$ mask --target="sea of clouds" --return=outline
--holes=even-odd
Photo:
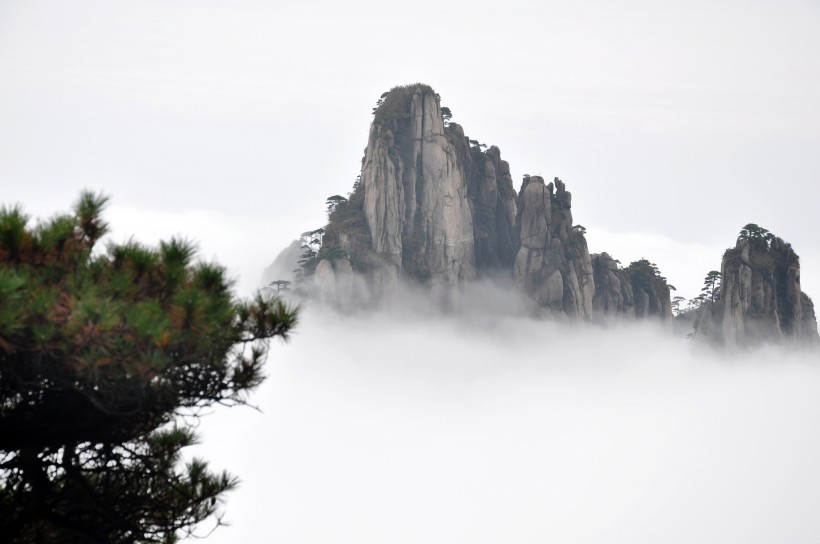
[[[820,370],[817,353],[775,348],[731,355],[692,343],[682,332],[652,325],[576,326],[516,315],[495,292],[486,301],[467,307],[465,314],[444,316],[415,310],[344,316],[307,307],[289,343],[274,342],[267,366],[267,380],[251,399],[261,409],[239,408],[220,410],[204,419],[196,453],[242,478],[241,486],[227,498],[227,519],[233,526],[216,530],[206,542],[359,543],[630,543],[816,543],[820,530]]]

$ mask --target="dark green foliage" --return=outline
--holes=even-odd
[[[758,249],[767,249],[774,236],[766,229],[761,227],[753,223],[751,223],[744,226],[741,230],[739,236],[740,240],[748,240],[751,246]]]
[[[348,199],[341,200],[335,207],[329,217],[329,222],[326,228],[326,235],[327,241],[338,242],[338,236],[340,232],[349,233],[364,237],[369,241],[369,233],[364,212],[364,201],[365,193],[364,188],[361,182],[361,176],[358,175]]]
[[[295,271],[298,284],[314,273],[316,267],[320,261],[319,252],[323,242],[325,231],[324,227],[315,230],[302,233],[300,239],[302,243],[301,247],[304,251],[297,262],[300,267]]]
[[[668,284],[665,277],[661,275],[657,265],[643,258],[633,262],[624,269],[628,276],[633,292],[636,303],[636,317],[642,317],[649,315],[658,315],[662,316],[673,315],[670,297],[670,291],[675,288]],[[648,304],[646,308],[646,314],[639,314],[637,310],[641,300]]]
[[[195,441],[190,427],[201,411],[215,404],[244,404],[248,392],[262,381],[261,372],[269,338],[287,335],[297,316],[280,302],[259,296],[251,301],[236,301],[224,269],[218,265],[192,262],[196,250],[189,241],[172,240],[155,249],[132,242],[109,246],[106,252],[93,251],[95,244],[108,229],[101,216],[106,198],[85,192],[72,213],[32,228],[18,207],[0,209],[0,534],[4,543],[55,542],[100,543],[170,542],[193,531],[199,523],[214,515],[218,524],[222,494],[237,483],[228,474],[210,472],[203,460],[182,461],[180,451]]]
[[[400,119],[407,119],[411,116],[408,111],[410,101],[414,93],[419,90],[424,93],[433,93],[432,88],[427,85],[418,83],[410,85],[393,87],[388,93],[383,93],[376,106],[373,111],[375,124],[389,127],[393,127],[393,121]]]
[[[295,272],[298,284],[313,275],[318,264],[322,260],[350,259],[353,267],[362,271],[366,266],[341,246],[341,237],[345,236],[357,247],[370,247],[370,236],[364,213],[364,187],[361,180],[361,176],[357,176],[353,186],[353,190],[346,198],[339,195],[333,195],[327,199],[329,222],[325,227],[303,233],[301,237],[304,251],[298,262],[299,267]]]
[[[746,225],[741,229],[738,239],[747,241],[751,250],[749,254],[750,265],[755,269],[772,273],[778,268],[795,268],[799,266],[799,257],[790,244],[777,237],[766,229],[751,223]],[[726,250],[723,257],[726,262],[733,265],[740,264],[741,252],[739,248],[731,248]]]
[[[444,126],[449,126],[449,124],[452,118],[452,113],[449,107],[441,107],[442,117],[444,124]]]
[[[322,245],[318,252],[318,258],[331,260],[349,257],[353,266],[361,271],[365,265],[357,259],[355,255],[351,255],[341,247],[341,237],[346,236],[355,247],[370,247],[370,235],[364,212],[364,187],[361,181],[361,176],[357,176],[353,186],[353,191],[349,194],[347,199],[340,201],[329,215],[329,219]]]
[[[659,269],[656,265],[643,258],[633,262],[625,269],[629,275],[634,290],[637,289],[647,290],[652,289],[653,284],[660,282],[669,289],[665,277],[661,276]]]
[[[708,273],[704,280],[704,285],[702,289],[702,293],[705,299],[715,303],[720,297],[720,290],[721,272],[713,270]]]
[[[327,198],[326,203],[328,216],[330,216],[334,211],[340,203],[348,202],[346,198],[339,195],[334,195]]]

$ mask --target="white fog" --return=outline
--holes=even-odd
[[[653,326],[579,327],[510,316],[436,317],[416,314],[346,317],[307,310],[289,344],[277,342],[270,356],[267,381],[253,398],[261,413],[248,408],[221,410],[204,420],[200,453],[241,477],[241,488],[229,495],[227,519],[233,526],[215,531],[207,542],[370,543],[464,542],[665,543],[730,543],[813,542],[820,529],[820,435],[820,372],[815,355],[771,349],[727,357]]]

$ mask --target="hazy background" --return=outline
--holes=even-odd
[[[176,0],[0,1],[0,203],[20,202],[37,218],[67,209],[83,186],[109,193],[113,239],[151,242],[178,233],[199,241],[203,257],[227,264],[244,294],[256,287],[264,267],[300,232],[323,225],[325,197],[349,191],[359,168],[375,101],[393,85],[422,81],[433,86],[472,139],[499,146],[519,186],[523,173],[562,178],[573,193],[574,220],[587,228],[591,251],[608,251],[625,263],[645,255],[686,297],[693,297],[745,222],[756,222],[793,243],[803,262],[803,290],[820,297],[820,245],[817,241],[820,158],[820,4],[814,1],[750,1],[336,2]],[[216,532],[207,542],[442,542],[809,543],[820,533],[820,399],[816,356],[767,351],[733,362],[693,350],[689,343],[640,328],[585,332],[489,313],[470,321],[409,317],[340,319],[307,311],[290,344],[273,349],[268,380],[255,399],[262,411],[228,410],[205,419],[202,454],[245,480],[227,504],[235,527]]]
[[[805,291],[820,294],[820,246],[816,243],[820,130],[819,4],[814,1],[738,1],[446,2],[418,1],[413,3],[177,0],[1,1],[0,6],[0,201],[24,203],[29,212],[42,218],[67,207],[83,186],[103,190],[114,197],[110,215],[117,237],[152,241],[179,232],[199,240],[206,259],[215,256],[237,274],[243,293],[257,286],[263,267],[298,233],[323,225],[325,197],[349,191],[359,169],[374,104],[393,85],[422,81],[432,85],[471,137],[500,147],[518,185],[524,173],[563,178],[574,195],[574,220],[587,227],[592,251],[608,250],[624,263],[646,255],[688,299],[698,294],[705,272],[719,267],[722,250],[732,244],[741,226],[754,221],[792,242],[803,261]]]

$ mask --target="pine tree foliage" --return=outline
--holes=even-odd
[[[71,213],[34,226],[19,206],[0,208],[0,530],[4,542],[54,542],[103,543],[172,542],[193,532],[204,520],[220,524],[222,494],[237,484],[227,473],[213,473],[201,459],[183,460],[181,451],[196,441],[191,428],[203,409],[217,404],[234,405],[246,403],[248,392],[259,384],[270,338],[285,337],[296,322],[296,313],[280,301],[260,296],[250,301],[236,300],[223,267],[194,261],[195,249],[192,243],[174,238],[153,249],[132,241],[102,250],[95,245],[109,229],[101,216],[108,199],[85,191]]]

